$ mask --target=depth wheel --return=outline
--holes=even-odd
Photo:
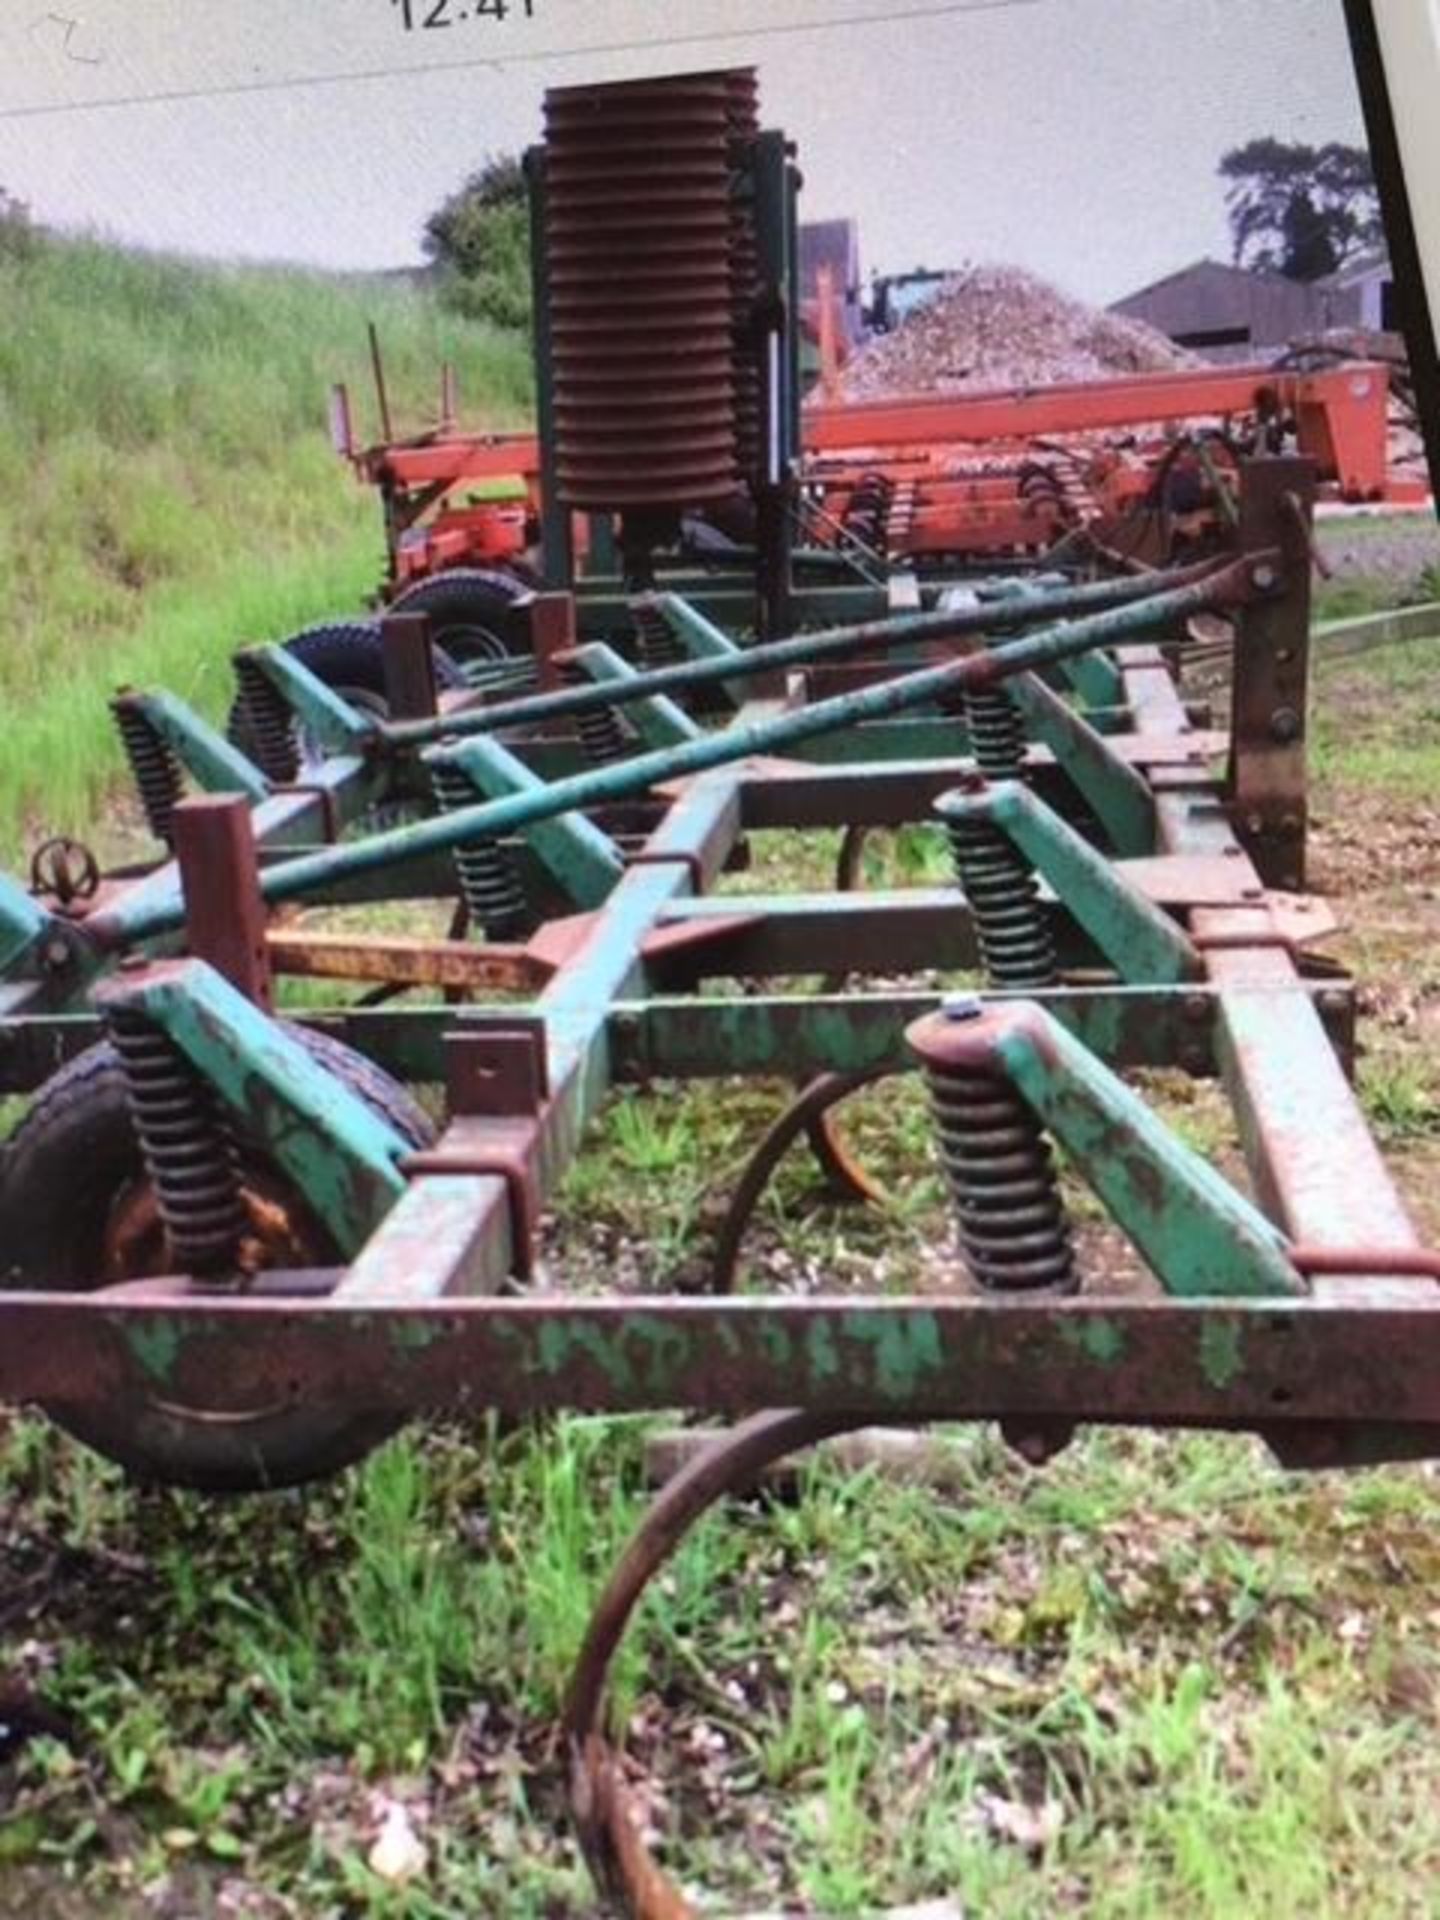
[[[125,1077],[113,1047],[104,1043],[77,1057],[43,1086],[0,1157],[0,1281],[11,1288],[77,1293],[171,1272],[165,1233],[130,1113]],[[305,1408],[286,1400],[256,1408],[226,1406],[221,1395],[215,1404],[175,1404],[156,1397],[140,1405],[46,1408],[55,1422],[88,1447],[118,1463],[135,1481],[223,1493],[264,1491],[327,1477],[368,1453],[401,1423],[390,1413]],[[237,1137],[249,1224],[270,1268],[304,1269],[342,1263],[330,1233],[268,1155],[240,1132]],[[289,1030],[305,1049],[417,1148],[431,1144],[435,1129],[408,1094],[367,1060],[327,1035],[297,1026]]]
[[[393,613],[424,613],[430,618],[433,643],[459,665],[464,681],[478,688],[499,677],[508,680],[532,661],[528,624],[518,609],[531,593],[526,584],[507,572],[478,568],[454,568],[420,580],[397,595],[387,610]]]

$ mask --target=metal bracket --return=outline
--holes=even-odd
[[[604,902],[624,872],[624,863],[615,842],[582,813],[577,811],[539,820],[521,829],[523,838],[568,899],[583,910],[597,908]],[[460,769],[483,800],[496,800],[522,793],[544,791],[545,783],[512,752],[492,736],[476,736],[466,741],[430,750],[423,757],[428,766],[445,759]]]
[[[366,1102],[318,1062],[283,1025],[262,1013],[212,968],[194,959],[126,968],[94,991],[97,1008],[136,1008],[161,1027],[214,1089],[224,1106],[235,1115],[301,1189],[347,1258],[357,1253],[405,1188],[400,1166],[412,1146]]]
[[[259,669],[304,726],[327,752],[342,754],[363,754],[379,735],[374,721],[350,705],[282,645],[267,645],[243,650],[243,655]]]
[[[976,813],[1000,828],[1032,865],[1049,882],[1066,909],[1097,944],[1125,982],[1133,984],[1175,984],[1203,977],[1203,963],[1194,944],[1177,924],[1126,880],[1123,873],[1051,808],[1020,782],[1005,781],[943,796],[936,808],[946,820]]]
[[[987,1003],[976,1018],[951,1019],[943,1011],[917,1022],[906,1034],[912,1053],[944,1069],[1007,1078],[1055,1136],[1171,1294],[1182,1297],[1287,1297],[1306,1292],[1281,1231],[1168,1128],[1138,1095],[1035,1002]],[[1228,1364],[1217,1352],[1216,1367]]]
[[[126,706],[140,713],[200,788],[209,793],[242,794],[252,805],[265,801],[276,789],[250,759],[178,697],[163,691],[151,692],[130,691],[117,697],[116,705]]]

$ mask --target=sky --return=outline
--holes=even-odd
[[[764,118],[798,141],[806,182],[803,217],[856,216],[866,272],[1000,259],[1030,267],[1092,302],[1111,301],[1197,257],[1230,253],[1217,161],[1224,149],[1261,134],[1311,142],[1364,139],[1339,0],[890,0],[527,0],[451,0],[55,0],[0,0],[0,183],[49,225],[95,229],[130,243],[217,257],[288,260],[359,271],[417,262],[424,217],[487,154],[519,150],[539,135],[541,95],[551,85],[744,63],[761,66]]]

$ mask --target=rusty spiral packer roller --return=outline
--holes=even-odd
[[[552,344],[559,491],[568,506],[584,510],[673,509],[716,502],[736,493],[758,437],[758,378],[743,371],[743,337],[755,267],[753,227],[734,190],[736,148],[759,122],[754,71],[738,70],[550,91],[545,101],[546,263]]]

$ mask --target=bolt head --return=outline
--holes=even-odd
[[[980,1017],[984,1011],[984,1002],[977,993],[957,992],[945,995],[940,1004],[940,1014],[946,1019],[952,1021],[967,1021]]]
[[[1275,567],[1267,563],[1256,564],[1251,573],[1252,582],[1256,589],[1266,593],[1272,590],[1279,584],[1279,576]]]

